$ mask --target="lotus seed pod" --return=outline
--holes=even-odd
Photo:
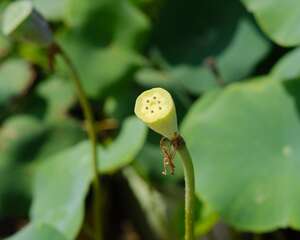
[[[13,2],[6,8],[3,16],[2,29],[4,35],[11,36],[17,39],[31,42],[36,43],[43,46],[49,46],[53,41],[53,35],[46,20],[35,10],[33,6],[31,1],[25,0],[22,0]]]
[[[175,105],[171,96],[168,91],[161,88],[152,88],[152,89],[145,91],[141,94],[140,94],[136,100],[135,107],[135,114],[153,130],[158,133],[166,137],[171,140],[175,137],[178,132],[176,112]]]

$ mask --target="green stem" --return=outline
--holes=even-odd
[[[57,52],[62,58],[68,67],[71,73],[73,82],[74,82],[78,96],[80,105],[83,111],[84,117],[86,121],[87,125],[87,129],[89,140],[90,138],[91,145],[93,169],[94,176],[93,183],[94,195],[93,193],[94,198],[93,203],[94,201],[94,224],[95,240],[102,240],[101,221],[100,214],[101,210],[100,195],[100,183],[98,173],[97,149],[97,140],[95,128],[95,123],[91,107],[85,93],[80,81],[79,75],[76,69],[71,60],[64,50],[56,42],[55,46],[54,46]]]
[[[182,137],[178,136],[175,145],[176,143],[175,147],[180,155],[182,162],[184,171],[185,183],[185,236],[184,240],[194,240],[194,213],[195,191],[195,183],[194,170],[192,160],[190,154]]]

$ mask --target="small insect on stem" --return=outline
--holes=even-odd
[[[171,175],[174,175],[175,168],[174,159],[176,151],[173,147],[171,143],[167,138],[163,137],[160,142],[160,145],[161,151],[163,155],[163,170],[162,174],[166,176],[167,174],[167,167],[169,167]]]

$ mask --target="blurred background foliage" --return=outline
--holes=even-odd
[[[184,189],[182,170],[177,160],[175,176],[162,176],[162,158],[159,147],[159,136],[147,130],[145,126],[132,115],[135,97],[146,88],[158,86],[168,89],[174,96],[182,132],[191,151],[195,167],[197,200],[196,229],[197,238],[218,240],[235,239],[300,239],[300,192],[299,188],[300,150],[299,92],[300,60],[300,0],[72,0],[32,0],[35,6],[49,22],[57,40],[70,56],[80,74],[84,88],[91,102],[96,118],[102,191],[102,213],[105,239],[138,240],[183,239],[183,197]],[[92,176],[90,150],[82,114],[65,65],[58,58],[54,72],[48,67],[48,50],[29,43],[16,42],[0,34],[0,237],[15,240],[55,240],[90,239],[92,201],[90,187]],[[0,0],[0,21],[4,9],[12,1]]]

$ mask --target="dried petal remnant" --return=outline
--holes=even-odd
[[[8,5],[3,14],[2,25],[2,31],[4,35],[11,36],[16,39],[23,40],[42,45],[43,46],[49,46],[53,41],[53,35],[46,20],[35,10],[32,2],[27,0],[21,0],[12,2]]]

